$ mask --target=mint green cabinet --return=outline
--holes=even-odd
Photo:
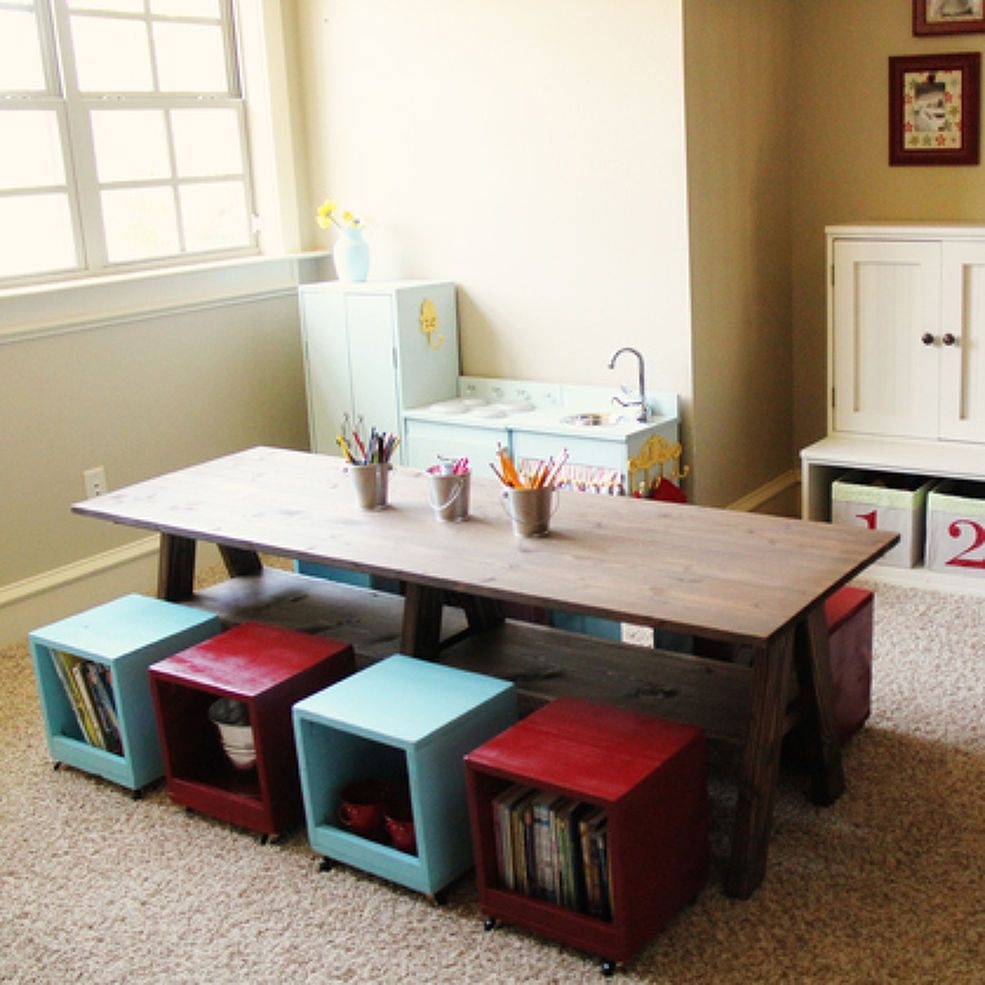
[[[334,281],[303,285],[299,294],[311,451],[339,455],[336,435],[361,423],[360,432],[365,436],[370,428],[401,435],[403,409],[444,399],[454,394],[459,370],[459,351],[455,285],[447,282],[416,281],[349,283]]]

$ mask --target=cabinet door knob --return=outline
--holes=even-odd
[[[933,345],[935,340],[933,335],[929,332],[925,332],[921,337],[921,342],[926,346]]]
[[[945,346],[954,346],[957,340],[953,334],[948,332],[942,336],[942,341]]]

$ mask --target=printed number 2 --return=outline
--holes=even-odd
[[[968,547],[948,560],[946,564],[952,566],[980,569],[985,569],[985,557],[974,558],[969,556],[985,545],[985,528],[978,522],[966,519],[960,519],[952,522],[947,529],[950,537],[956,539],[961,536],[961,525],[967,525],[973,529],[973,543]]]
[[[877,529],[876,524],[877,514],[877,510],[873,510],[863,514],[856,514],[856,518],[864,520],[866,524],[867,529],[873,530]]]

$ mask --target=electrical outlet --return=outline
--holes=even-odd
[[[98,466],[84,471],[83,475],[87,497],[92,498],[105,494],[108,490],[105,467],[103,466]]]

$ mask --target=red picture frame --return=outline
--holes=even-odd
[[[928,165],[978,165],[980,156],[980,98],[981,55],[977,52],[913,56],[895,56],[889,58],[889,162],[891,166]]]
[[[985,0],[913,0],[913,35],[949,35],[969,33],[985,33]]]

